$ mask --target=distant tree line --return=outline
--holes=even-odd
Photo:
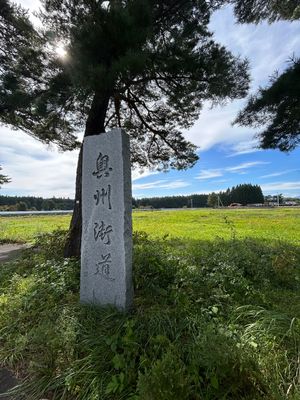
[[[207,203],[208,195],[206,194],[195,194],[187,196],[173,196],[159,197],[145,198],[137,199],[133,198],[133,207],[137,208],[141,207],[141,208],[145,207],[162,208],[178,208],[189,207],[187,208],[196,207],[207,207]]]
[[[226,191],[222,191],[217,194],[213,192],[208,197],[208,205],[211,207],[215,207],[219,204],[221,205],[228,206],[233,203],[238,203],[244,206],[248,204],[264,204],[264,198],[261,187],[259,185],[245,184],[241,184],[230,188],[229,187]]]
[[[74,206],[74,200],[67,198],[55,198],[43,199],[42,197],[24,196],[8,196],[0,195],[0,210],[14,211],[39,210],[37,211],[44,210],[46,211],[51,210],[72,210]]]
[[[133,208],[145,208],[149,207],[157,209],[162,208],[198,208],[207,207],[228,206],[233,203],[238,203],[244,206],[248,204],[262,204],[272,202],[277,202],[277,196],[267,196],[264,198],[260,185],[245,184],[241,184],[218,193],[202,194],[195,194],[189,195],[143,198],[139,199],[133,198],[132,200]],[[72,210],[74,205],[74,200],[67,198],[55,198],[43,199],[42,197],[24,196],[0,196],[0,210],[16,210],[20,211],[31,210]],[[284,199],[282,195],[279,195],[279,204],[284,204],[284,200],[292,200],[299,203],[300,199],[288,198]]]
[[[238,203],[243,205],[252,204],[264,204],[264,197],[260,185],[245,184],[241,184],[234,187],[230,188],[223,192],[207,194],[196,194],[184,196],[175,196],[157,197],[137,199],[133,198],[133,207],[136,208],[150,207],[155,208],[178,208],[189,207],[187,208],[196,207],[194,208],[203,207],[208,207],[227,206],[233,203]]]

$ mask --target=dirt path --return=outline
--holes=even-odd
[[[4,368],[0,368],[0,394],[6,393],[9,389],[11,389],[18,384],[18,381],[10,371]],[[1,399],[3,400],[13,400],[13,398],[8,396],[6,396]]]
[[[0,264],[5,262],[10,261],[18,257],[24,249],[28,248],[28,245],[24,244],[2,244],[4,245],[0,245]]]

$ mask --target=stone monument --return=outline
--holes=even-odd
[[[128,309],[132,302],[133,293],[132,282],[132,226],[131,217],[132,203],[129,137],[119,128],[96,136],[85,137],[83,144],[82,196],[82,235],[80,300],[84,303],[103,305],[113,305],[122,310]]]

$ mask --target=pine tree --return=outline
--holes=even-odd
[[[239,203],[243,205],[259,203],[264,203],[264,199],[262,191],[260,186],[258,185],[246,184],[240,184],[235,187],[231,188],[230,192],[226,192],[228,195],[230,199],[230,203]]]
[[[269,84],[264,88],[260,88],[255,95],[250,97],[246,106],[239,114],[236,119],[235,123],[242,126],[248,126],[256,128],[262,127],[264,129],[257,134],[259,141],[259,147],[266,149],[278,149],[286,152],[294,149],[300,144],[300,61],[298,57],[293,56],[290,64],[284,72],[280,75],[276,72],[271,79]],[[269,23],[280,20],[287,20],[294,21],[300,19],[300,5],[299,0],[224,0],[218,2],[233,4],[236,17],[240,23],[258,23],[266,19]]]
[[[124,127],[131,139],[131,159],[133,165],[156,167],[162,169],[172,168],[183,169],[192,166],[197,160],[196,148],[182,137],[182,129],[190,128],[198,116],[204,101],[209,100],[215,102],[244,97],[248,88],[247,62],[235,57],[223,47],[215,43],[208,29],[209,18],[215,6],[205,0],[155,0],[42,0],[43,9],[39,16],[43,28],[33,27],[23,9],[14,5],[7,0],[0,0],[0,59],[0,120],[7,125],[21,129],[44,143],[55,143],[64,150],[79,147],[76,132],[84,129],[84,136],[97,135],[112,127]],[[76,200],[66,252],[66,256],[78,256],[80,252],[81,224],[81,155],[80,151],[76,182]],[[64,58],[56,51],[58,46],[64,45],[65,53]]]
[[[237,18],[240,23],[258,23],[263,20],[267,20],[271,23],[275,21],[282,20],[296,20],[300,18],[300,5],[298,0],[229,0],[221,1],[217,4],[224,3],[229,3],[233,5],[235,14]]]
[[[212,193],[208,195],[207,204],[210,207],[215,208],[218,204],[218,195],[214,192],[212,192]]]
[[[243,126],[258,127],[262,126],[266,128],[257,135],[260,140],[260,147],[264,149],[278,149],[282,151],[291,151],[299,145],[300,141],[300,60],[293,62],[281,76],[276,75],[272,78],[269,86],[265,88],[260,88],[258,92],[249,98],[248,103],[245,108],[241,111],[236,119],[235,123]]]
[[[1,174],[0,175],[0,185],[7,183],[9,183],[10,182],[10,178],[8,176]],[[0,170],[1,172],[2,168],[0,165]]]

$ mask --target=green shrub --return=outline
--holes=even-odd
[[[38,235],[35,240],[35,245],[36,249],[42,253],[46,259],[59,259],[63,258],[64,246],[69,232],[65,230],[61,230],[57,229],[50,233],[43,233]]]

